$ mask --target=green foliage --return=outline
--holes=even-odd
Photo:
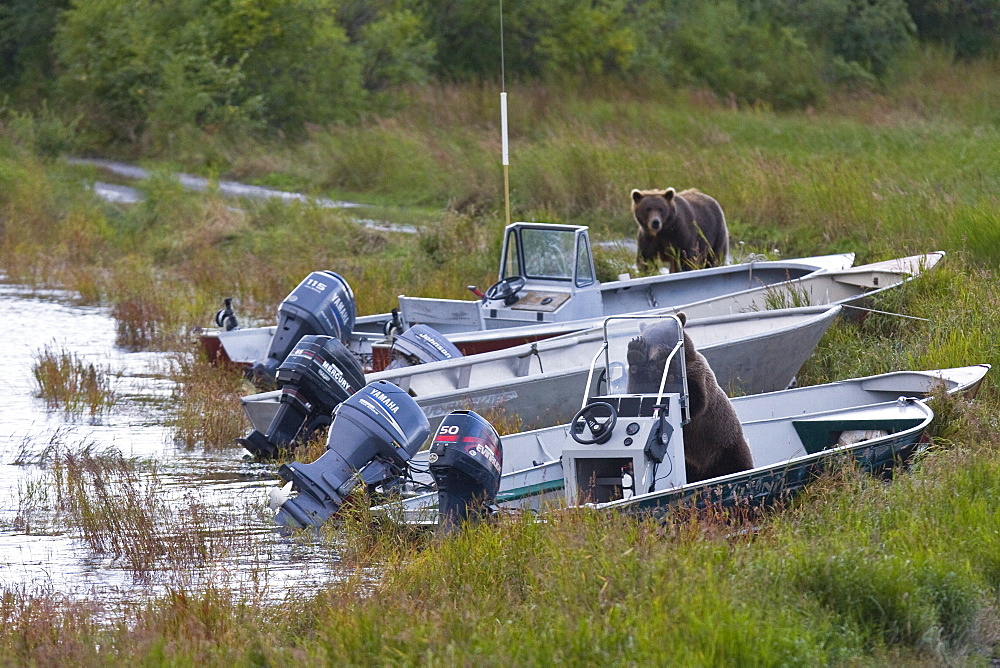
[[[811,44],[820,45],[829,57],[828,73],[844,76],[855,68],[877,77],[885,75],[893,61],[910,50],[913,46],[916,29],[904,0],[756,0],[752,4],[754,13],[769,21],[796,29]]]
[[[389,13],[369,23],[361,28],[358,41],[363,65],[363,79],[366,90],[379,92],[391,87],[409,83],[426,84],[429,69],[433,63],[435,50],[433,42],[426,39],[426,29],[423,19],[410,10]]]
[[[77,126],[81,120],[79,116],[69,121],[65,120],[57,113],[51,110],[44,99],[36,113],[0,107],[0,122],[15,142],[40,156],[54,158],[69,152],[75,148],[77,136]]]
[[[422,0],[421,5],[438,48],[437,72],[447,78],[498,78],[502,62],[506,74],[517,79],[578,74],[623,73],[631,70],[636,43],[636,33],[644,28],[629,18],[630,0],[530,0],[503,5],[503,54],[501,48],[499,4],[493,0],[469,0],[445,2]]]
[[[73,4],[63,17],[56,40],[56,48],[63,71],[60,80],[66,93],[88,110],[89,123],[113,137],[137,141],[149,125],[160,125],[166,133],[180,125],[204,126],[222,122],[251,123],[259,112],[260,100],[243,89],[244,74],[240,60],[227,58],[212,45],[218,36],[209,26],[198,22],[209,18],[203,14],[204,4],[198,0],[178,0],[172,3],[144,3],[140,6],[126,0],[98,0]]]
[[[175,0],[137,5],[129,0],[102,0],[74,3],[63,16],[55,45],[63,68],[60,79],[67,94],[87,109],[89,121],[113,137],[137,141],[145,131],[163,139],[185,125],[210,130],[240,130],[264,121],[281,128],[298,129],[306,122],[322,123],[355,119],[366,101],[361,62],[362,52],[351,44],[334,16],[334,4],[327,0],[229,2],[225,0]],[[385,30],[417,32],[419,28],[405,12],[384,24],[375,23],[369,38],[370,56],[378,55],[368,74],[381,85],[417,79],[427,56],[411,36],[403,40],[404,47],[389,49]]]
[[[53,76],[54,57],[51,51],[51,44],[59,15],[69,4],[69,0],[4,0],[0,5],[0,61],[4,64],[0,72],[0,90],[20,92],[19,97],[29,97],[40,89],[45,89]]]
[[[579,74],[586,75],[629,72],[632,68],[632,60],[636,45],[635,32],[641,29],[639,25],[628,21],[627,13],[628,0],[604,0],[600,2],[582,2],[578,0],[555,0],[543,3],[544,12],[544,23],[549,26],[539,37],[536,50],[545,72],[551,75]]]
[[[678,63],[678,79],[706,86],[723,98],[730,97],[736,102],[752,104],[762,102],[778,108],[799,108],[816,102],[821,94],[820,61],[794,29],[775,24],[749,22],[737,2],[723,2],[690,5],[668,44],[672,62]]]
[[[244,58],[243,67],[250,92],[261,97],[268,122],[276,127],[297,130],[306,122],[323,123],[355,119],[364,107],[366,95],[362,80],[361,55],[350,43],[344,29],[337,23],[334,2],[330,0],[258,0],[237,5],[239,11],[234,11],[227,0],[204,0],[217,15],[221,26],[217,39],[230,47],[229,60]]]
[[[907,4],[921,39],[940,43],[952,49],[957,57],[968,58],[1000,53],[1000,0],[908,0]]]
[[[961,56],[996,53],[999,46],[1000,0],[700,0],[692,3],[679,0],[526,0],[504,5],[502,37],[500,6],[495,0],[288,0],[93,0],[0,1],[0,55],[11,65],[0,74],[0,88],[29,103],[58,83],[60,102],[82,111],[92,142],[152,140],[156,146],[189,140],[191,127],[203,133],[238,132],[262,126],[298,133],[304,126],[357,121],[362,115],[407,104],[401,85],[426,83],[431,72],[441,80],[495,80],[502,71],[513,81],[581,78],[590,86],[600,77],[705,87],[729,102],[782,109],[815,106],[837,85],[855,86],[885,82],[920,39],[942,43]]]

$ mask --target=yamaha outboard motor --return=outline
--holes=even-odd
[[[444,418],[433,440],[429,457],[430,471],[438,487],[439,510],[441,525],[446,531],[450,531],[469,519],[482,516],[495,501],[499,488],[502,469],[502,447],[500,437],[490,423],[473,411],[455,411]]]
[[[273,337],[265,361],[254,365],[253,374],[258,380],[271,381],[275,378],[275,371],[303,336],[312,334],[329,336],[338,339],[346,344],[353,329],[356,317],[356,305],[353,293],[347,281],[337,273],[330,271],[315,271],[308,276],[279,304],[277,328]]]
[[[386,370],[400,368],[462,357],[462,352],[442,334],[436,330],[424,324],[418,324],[411,327],[394,339],[392,351],[392,361],[386,366]]]
[[[277,381],[281,386],[280,405],[265,434],[254,430],[238,442],[254,455],[261,458],[275,457],[279,450],[295,443],[304,442],[315,429],[330,422],[330,417],[335,407],[359,390],[365,383],[364,373],[357,359],[338,339],[328,336],[305,335],[277,369]]]
[[[428,420],[413,399],[397,386],[385,380],[369,384],[340,404],[330,428],[326,453],[310,464],[293,462],[279,468],[279,475],[290,482],[298,494],[282,502],[275,519],[280,526],[298,527],[319,526],[340,509],[351,490],[360,482],[369,485],[385,484],[404,475],[409,460],[424,443],[430,431]]]

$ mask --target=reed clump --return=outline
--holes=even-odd
[[[112,372],[109,368],[82,360],[77,354],[47,346],[36,353],[36,359],[32,366],[32,372],[37,385],[37,396],[45,400],[48,406],[60,409],[69,414],[86,414],[95,419],[109,412],[117,401]]]
[[[53,508],[60,524],[77,533],[92,552],[122,566],[138,581],[150,581],[156,574],[181,575],[182,583],[199,569],[223,561],[235,552],[252,556],[255,550],[256,513],[245,514],[235,525],[232,513],[213,508],[191,491],[179,496],[171,494],[157,463],[125,457],[117,450],[100,450],[86,446],[79,449],[66,448],[52,452],[47,465]]]
[[[240,398],[256,391],[251,383],[234,366],[213,364],[202,354],[191,351],[174,355],[173,375],[177,382],[174,394],[175,409],[173,418],[174,436],[176,442],[187,448],[199,446],[211,449],[234,448],[236,439],[246,435],[251,426],[242,409]]]

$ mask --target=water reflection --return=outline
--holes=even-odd
[[[4,407],[0,413],[0,555],[0,588],[33,591],[49,591],[74,597],[97,598],[106,604],[137,599],[170,586],[198,587],[207,583],[259,596],[283,597],[290,587],[322,583],[335,575],[337,553],[326,544],[306,545],[279,536],[272,528],[271,515],[266,509],[267,488],[278,483],[271,467],[243,460],[242,448],[204,450],[179,448],[171,442],[169,401],[175,386],[166,372],[171,358],[166,353],[124,351],[115,347],[115,324],[106,309],[74,305],[71,293],[0,284],[0,320],[6,324],[3,349],[6,368],[0,379]],[[139,458],[138,468],[178,519],[193,508],[202,514],[197,529],[210,532],[202,543],[218,550],[191,564],[136,573],[125,559],[95,553],[79,529],[58,518],[51,453],[55,449],[74,452],[86,450],[95,453],[119,451],[125,459]],[[110,370],[118,401],[112,410],[93,419],[87,414],[74,417],[36,397],[32,366],[40,350],[45,347],[74,355],[83,363]],[[154,562],[162,567],[162,554]]]

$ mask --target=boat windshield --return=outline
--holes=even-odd
[[[680,322],[674,315],[639,317],[635,316],[609,318],[605,324],[605,335],[606,347],[604,377],[608,381],[600,388],[611,394],[653,394],[666,393],[674,393],[686,396],[686,372],[683,343],[683,330]]]
[[[527,278],[568,281],[573,279],[575,234],[573,230],[522,228],[520,232],[523,257],[523,275]]]

